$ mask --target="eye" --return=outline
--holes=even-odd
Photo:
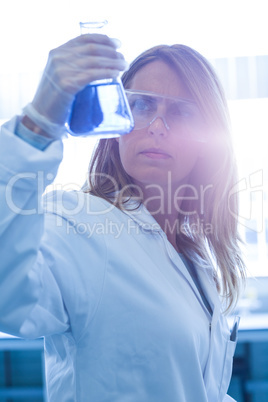
[[[142,114],[151,113],[155,112],[155,111],[157,107],[156,102],[152,99],[148,97],[140,96],[134,96],[129,99],[129,104],[132,111],[134,113]]]
[[[191,118],[195,116],[196,112],[194,105],[188,104],[185,102],[175,102],[171,104],[170,103],[168,110],[168,112],[170,116],[186,118]]]

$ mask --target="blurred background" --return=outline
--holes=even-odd
[[[82,0],[71,1],[67,0],[9,0],[1,5],[0,24],[0,124],[20,113],[22,107],[31,101],[47,59],[49,50],[58,46],[79,34],[79,21],[102,17],[108,20],[107,34],[120,39],[122,43],[121,51],[129,63],[140,53],[153,45],[181,43],[193,47],[211,61],[220,77],[226,92],[232,121],[234,142],[239,166],[239,177],[238,190],[240,194],[240,233],[245,242],[244,252],[249,272],[248,283],[235,313],[241,316],[238,346],[235,354],[233,375],[229,392],[238,402],[261,402],[268,401],[268,186],[268,47],[267,0],[166,0],[162,2],[138,0],[131,2],[124,0],[100,0],[93,2]],[[43,347],[42,340],[27,342],[0,334],[0,402],[32,401],[39,402],[46,400],[43,371]],[[96,142],[93,138],[69,138],[64,145],[64,160],[54,183],[54,188],[77,189],[84,183],[91,154]]]

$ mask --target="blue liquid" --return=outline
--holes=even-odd
[[[134,125],[131,113],[121,85],[117,82],[109,83],[105,82],[103,83],[90,84],[77,94],[73,104],[68,124],[69,128],[70,134],[75,136],[84,135],[98,135],[104,137],[114,136],[128,133],[132,130]]]

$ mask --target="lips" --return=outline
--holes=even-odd
[[[139,152],[143,155],[149,158],[154,159],[167,159],[171,157],[168,153],[161,149],[155,148],[149,148]]]

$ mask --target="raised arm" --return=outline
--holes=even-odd
[[[61,332],[68,330],[70,324],[68,314],[58,282],[51,271],[45,255],[41,252],[43,239],[47,237],[44,232],[44,215],[42,209],[42,195],[47,185],[53,181],[62,158],[62,145],[60,139],[65,130],[64,126],[75,94],[91,81],[116,76],[126,65],[122,56],[116,50],[116,42],[103,35],[82,35],[50,52],[47,65],[33,101],[24,109],[24,115],[13,119],[1,128],[0,141],[0,331],[28,337],[40,336],[54,331]],[[65,256],[58,256],[59,263],[66,264],[71,260],[67,252]],[[32,323],[33,316],[37,317],[43,315],[43,323]],[[64,243],[58,233],[52,241]],[[47,286],[49,297],[44,296]],[[41,146],[37,136],[42,136]]]

